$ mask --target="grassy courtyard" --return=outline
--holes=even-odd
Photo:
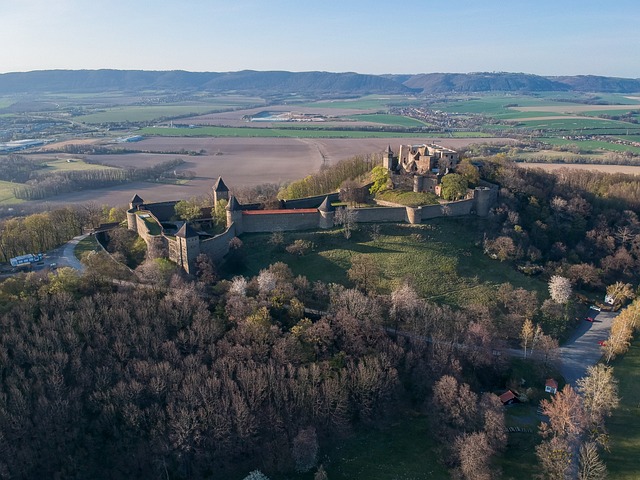
[[[345,240],[341,230],[298,232],[284,233],[284,245],[277,246],[270,243],[271,234],[246,234],[241,237],[244,245],[246,267],[241,273],[247,276],[257,275],[260,270],[275,262],[281,261],[289,265],[295,275],[302,275],[313,281],[335,282],[350,285],[346,275],[354,255],[367,254],[372,256],[379,271],[378,290],[389,293],[406,280],[413,284],[421,296],[433,301],[455,305],[488,302],[494,294],[496,285],[508,282],[517,287],[538,291],[540,299],[546,297],[546,285],[542,282],[517,272],[511,265],[493,260],[483,254],[482,244],[483,220],[468,217],[456,219],[437,219],[421,225],[380,224],[378,235],[373,231],[374,225],[361,224],[350,240]],[[313,242],[315,248],[303,256],[297,256],[287,253],[284,248],[297,239],[303,239]]]

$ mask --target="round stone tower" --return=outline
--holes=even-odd
[[[328,229],[333,228],[334,224],[335,208],[331,204],[328,197],[326,197],[318,209],[320,215],[319,226],[322,229]]]
[[[495,192],[491,188],[485,187],[476,187],[474,190],[474,209],[477,216],[484,217],[488,216],[490,210],[493,205],[495,198]]]
[[[127,212],[127,228],[133,231],[137,231],[137,227],[136,216],[135,211],[139,210],[144,204],[144,200],[136,194],[135,194],[129,204],[130,208]]]
[[[242,215],[242,211],[240,205],[234,196],[231,196],[228,203],[226,208],[227,222],[227,228],[229,228],[232,224],[235,225],[235,235],[243,234]]]

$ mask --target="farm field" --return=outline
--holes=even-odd
[[[640,343],[636,337],[629,350],[623,357],[613,361],[614,373],[619,382],[619,395],[621,399],[620,406],[615,410],[613,416],[606,422],[610,435],[610,452],[603,454],[603,459],[606,463],[609,471],[609,480],[636,480],[640,471],[640,424],[640,404],[638,400],[640,393]]]
[[[81,159],[70,156],[59,156],[64,158],[59,158],[43,157],[43,162],[47,165],[36,172],[43,173],[69,171],[76,171],[99,170],[110,169],[114,167],[88,163]],[[38,158],[38,156],[33,156],[32,158]]]
[[[522,162],[517,165],[523,168],[539,168],[549,172],[553,172],[562,169],[589,170],[594,170],[606,173],[620,173],[640,175],[640,166],[620,165],[592,164],[547,163]]]
[[[246,234],[241,237],[247,253],[245,275],[253,276],[273,262],[283,261],[289,265],[295,275],[304,275],[311,281],[337,282],[350,285],[346,275],[354,255],[367,254],[373,258],[381,273],[379,288],[382,292],[389,293],[408,279],[421,296],[429,300],[455,305],[488,302],[498,284],[509,282],[514,286],[538,291],[541,299],[546,297],[546,284],[516,271],[510,265],[493,260],[482,253],[480,230],[473,227],[483,220],[472,218],[456,219],[436,219],[417,226],[388,224],[380,224],[381,236],[375,240],[371,238],[370,225],[361,225],[350,240],[346,241],[339,229],[328,231],[285,233],[285,245],[291,244],[295,239],[302,238],[314,243],[316,249],[302,257],[297,257],[269,244],[270,234]]]
[[[140,130],[140,134],[177,137],[195,137],[200,136],[223,137],[265,137],[288,138],[400,138],[405,137],[407,133],[401,133],[360,130],[334,130],[315,127],[292,127],[286,128],[268,128],[228,127],[209,127],[179,128],[147,127]]]
[[[406,127],[419,127],[428,126],[428,124],[419,120],[398,115],[378,114],[363,114],[359,115],[355,115],[347,117],[357,121],[363,121],[388,125],[394,125]]]
[[[299,179],[318,170],[325,161],[330,164],[356,155],[379,154],[390,144],[394,150],[402,143],[417,143],[434,142],[454,149],[481,141],[512,143],[510,139],[407,137],[395,139],[322,139],[252,138],[152,137],[133,144],[139,149],[150,153],[99,155],[87,155],[88,159],[107,163],[115,167],[149,167],[164,161],[180,158],[186,162],[175,170],[179,171],[192,170],[197,176],[184,185],[173,185],[145,182],[128,183],[107,189],[79,192],[52,197],[45,201],[49,204],[80,203],[92,201],[102,204],[119,205],[126,203],[136,193],[147,201],[157,201],[195,197],[209,194],[218,176],[222,176],[229,188],[259,185],[263,183],[283,183]],[[189,151],[206,151],[203,155],[166,154],[161,152],[182,150]]]
[[[161,106],[135,106],[117,107],[94,113],[74,117],[74,120],[84,123],[90,123],[127,122],[141,122],[150,121],[163,118],[180,116],[184,115],[206,113],[218,109],[234,107],[231,105],[222,105],[216,108],[209,105],[163,105]]]

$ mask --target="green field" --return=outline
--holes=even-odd
[[[614,480],[634,480],[639,478],[640,466],[640,343],[637,337],[624,357],[615,360],[612,364],[614,368],[614,373],[619,382],[619,394],[621,398],[621,403],[607,423],[610,434],[610,452],[602,456],[609,470],[609,479]]]
[[[578,141],[552,137],[540,137],[539,141],[553,145],[558,145],[577,144],[581,149],[595,151],[601,150],[622,152],[625,151],[630,151],[640,155],[640,147],[636,147],[627,145],[621,145],[602,141],[594,140]]]
[[[326,108],[346,109],[367,110],[385,110],[390,106],[397,106],[410,105],[415,102],[415,99],[411,99],[405,96],[400,95],[380,96],[372,95],[350,100],[334,100],[311,102],[300,104],[300,106]]]
[[[13,189],[19,184],[14,183],[5,181],[0,181],[0,205],[9,205],[13,204],[22,203],[23,201],[15,198],[13,193]]]
[[[80,159],[70,159],[70,161],[63,159],[55,159],[51,160],[48,160],[43,163],[44,168],[37,171],[38,174],[62,171],[81,171],[96,170],[115,169],[112,167],[96,164],[87,163]]]
[[[150,127],[139,130],[139,133],[145,135],[153,135],[169,137],[200,137],[204,136],[221,137],[270,137],[293,138],[380,138],[407,137],[407,133],[369,131],[347,130],[342,131],[336,130],[327,130],[315,128],[300,129],[286,128],[259,128],[237,127],[212,127],[190,128],[171,128]],[[411,136],[420,136],[412,133]]]
[[[387,125],[407,127],[421,127],[428,126],[428,124],[419,120],[412,118],[398,115],[384,114],[364,114],[360,115],[356,115],[345,117],[353,120],[376,123]]]
[[[302,238],[315,243],[315,250],[302,257],[294,256],[284,251],[283,247],[274,247],[269,242],[270,234],[245,234],[241,238],[245,245],[246,267],[241,273],[248,276],[256,275],[270,264],[280,261],[287,263],[295,274],[305,276],[311,281],[337,282],[350,285],[346,275],[354,255],[367,253],[372,256],[381,272],[379,290],[388,293],[397,287],[406,279],[411,281],[421,296],[433,301],[455,305],[475,303],[485,304],[493,297],[496,285],[507,282],[517,287],[538,291],[541,299],[547,297],[546,284],[536,279],[519,273],[511,265],[493,260],[483,254],[481,245],[483,221],[475,218],[454,219],[435,219],[423,225],[380,224],[380,238],[375,240],[371,239],[371,225],[361,224],[350,240],[346,241],[340,230],[309,232],[285,233],[285,245],[291,244],[295,239]]]
[[[86,115],[74,117],[77,122],[87,123],[132,122],[141,122],[182,116],[187,115],[198,115],[233,107],[234,105],[229,104],[216,107],[209,105],[174,105],[152,106],[125,106],[113,108]]]
[[[625,122],[595,118],[569,118],[565,119],[539,120],[525,120],[517,123],[517,127],[524,127],[532,129],[561,130],[576,131],[578,134],[587,129],[627,129],[640,131],[640,126],[635,126],[629,123]]]

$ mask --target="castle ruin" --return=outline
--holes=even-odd
[[[215,261],[219,261],[228,253],[230,240],[244,233],[264,233],[334,228],[335,210],[331,203],[338,201],[338,193],[282,202],[282,208],[277,210],[258,209],[256,204],[241,205],[229,190],[220,176],[213,188],[214,206],[201,209],[201,216],[190,223],[176,219],[175,206],[179,201],[147,203],[136,194],[131,200],[127,214],[127,227],[142,237],[150,248],[157,252],[166,252],[167,257],[189,273],[195,273],[195,259],[203,252]],[[391,206],[355,209],[355,221],[359,223],[403,223],[418,224],[425,220],[445,216],[477,215],[485,218],[497,200],[497,189],[494,185],[475,188],[471,197],[463,200],[419,207]],[[399,174],[400,169],[416,178],[431,179],[435,168],[450,170],[457,164],[458,156],[455,151],[431,145],[414,147],[402,146],[398,157],[394,156],[389,146],[383,157],[384,166]],[[209,234],[204,227],[211,226],[214,208],[222,200],[226,200],[226,230],[218,235]],[[414,184],[428,184],[426,180],[414,181]]]

